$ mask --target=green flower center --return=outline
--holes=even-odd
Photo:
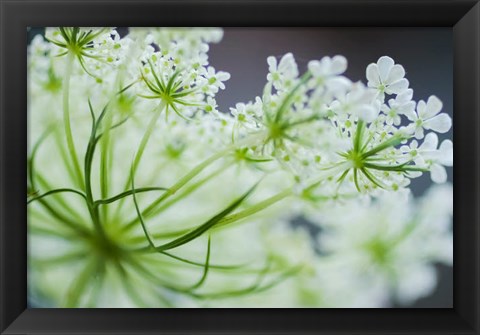
[[[363,158],[361,153],[354,150],[350,150],[348,153],[348,155],[347,159],[351,161],[353,164],[354,168],[358,169],[362,169],[363,168],[365,163],[365,159]]]
[[[378,239],[374,239],[367,243],[365,247],[371,258],[375,263],[381,265],[388,264],[389,255],[390,251],[389,245],[384,241],[380,239],[376,238]]]
[[[283,137],[284,135],[284,127],[283,127],[278,123],[274,122],[269,125],[269,137],[272,139],[278,139]]]

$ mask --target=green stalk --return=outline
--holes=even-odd
[[[374,155],[388,148],[398,146],[403,140],[407,139],[406,138],[400,135],[394,135],[394,136],[387,140],[383,142],[369,151],[365,153],[362,154],[362,158],[365,159]]]
[[[161,113],[165,109],[165,104],[162,99],[162,101],[160,104],[155,110],[153,115],[150,121],[147,129],[143,136],[138,149],[135,155],[132,167],[134,174],[136,170],[144,153],[145,148],[156,125]],[[132,174],[129,174],[126,182],[123,188],[124,192],[129,190],[129,185],[131,184],[131,180]],[[119,212],[124,202],[124,198],[118,202],[117,214]]]
[[[91,184],[91,172],[93,159],[95,148],[95,133],[93,130],[88,144],[87,149],[85,156],[85,192],[86,200],[89,212],[93,222],[95,228],[98,232],[100,236],[103,240],[107,242],[108,240],[104,230],[101,224],[98,206],[96,206],[93,196]]]
[[[133,165],[133,171],[136,171],[139,163],[143,155],[145,148],[156,125],[159,117],[161,113],[165,107],[165,104],[162,99],[161,104],[157,107],[145,133],[140,143],[139,148],[134,158]],[[125,191],[128,190],[129,186],[131,183],[131,176],[130,174],[128,180],[124,188]]]
[[[357,124],[354,141],[354,150],[355,152],[359,152],[360,147],[363,134],[363,132],[365,125],[363,120],[359,120]]]
[[[168,198],[173,195],[187,183],[195,177],[200,173],[207,167],[225,155],[232,148],[228,147],[227,149],[219,152],[211,156],[201,163],[196,166],[188,173],[178,181],[157,199],[153,202],[145,209],[141,212],[141,216],[147,216],[152,213],[158,205]],[[135,224],[139,222],[139,218],[137,218],[128,223],[123,229],[125,231],[129,230],[135,226]]]
[[[70,221],[74,221],[76,220],[80,222],[84,221],[84,219],[81,214],[77,211],[71,206],[72,204],[67,201],[64,197],[56,195],[52,195],[51,199],[58,203],[59,207],[60,208],[64,210],[73,217]],[[52,190],[53,188],[49,182],[43,176],[38,173],[36,173],[36,178],[41,188],[44,189]],[[45,201],[47,201],[42,199],[41,198],[40,202]]]
[[[82,193],[73,189],[65,188],[58,188],[60,189],[55,189],[44,193],[29,200],[27,200],[27,205],[32,202],[40,199],[50,195],[52,194],[65,192],[66,193],[72,193],[77,194],[85,198],[85,195]]]
[[[74,59],[74,55],[69,51],[65,74],[65,81],[63,93],[63,115],[66,138],[68,148],[76,175],[76,181],[78,185],[81,189],[85,188],[83,180],[81,168],[79,163],[77,154],[73,138],[70,121],[69,100],[69,96],[70,82],[73,64]]]
[[[113,147],[110,142],[110,126],[112,118],[112,113],[108,113],[107,117],[105,130],[103,134],[101,139],[100,162],[100,184],[101,198],[103,199],[107,198],[108,194],[109,176],[108,171],[109,165],[109,161],[111,158],[111,151]],[[101,211],[102,217],[103,222],[107,222],[108,214],[108,210],[109,206],[103,206]]]
[[[282,200],[293,194],[292,188],[288,188],[279,193],[248,208],[237,213],[227,216],[220,220],[214,229],[220,228],[237,221],[250,216],[265,209]]]
[[[39,203],[55,218],[62,224],[65,225],[75,231],[80,235],[85,236],[89,235],[89,232],[78,223],[82,221],[82,217],[78,214],[64,202],[63,196],[57,199],[61,206],[57,208],[52,206],[43,199],[39,199]],[[39,148],[45,139],[49,132],[45,132],[34,146],[30,157],[27,162],[28,168],[28,178],[32,189],[37,189],[37,179],[45,189],[52,189],[42,177],[41,175],[35,172],[35,166],[34,161]],[[71,218],[62,213],[62,209],[67,209],[69,214],[73,214],[76,218]]]
[[[115,141],[110,141],[111,137],[110,134],[113,117],[113,113],[108,113],[104,128],[105,130],[101,140],[100,174],[100,178],[101,198],[104,199],[108,197],[110,181],[110,176],[108,172],[112,169],[114,160],[113,156]],[[116,92],[118,86],[119,88],[124,79],[124,75],[126,71],[126,67],[121,67],[117,73],[114,86],[114,93],[112,99],[116,98],[117,94],[124,92],[123,88],[120,92]],[[108,212],[109,206],[102,206],[102,218],[105,223],[109,222],[108,219]],[[129,52],[126,59],[130,60],[134,52],[135,48],[130,48]],[[134,85],[135,82],[128,86],[128,88]]]
[[[76,181],[76,175],[74,170],[69,159],[69,155],[64,145],[64,142],[63,133],[59,132],[55,132],[55,142],[58,147],[60,155],[64,163],[66,169],[70,177],[74,184]]]
[[[98,268],[99,260],[93,260],[89,262],[72,282],[69,287],[65,298],[64,307],[70,308],[74,307],[78,307],[80,301],[82,297],[82,295],[87,289],[89,284],[93,278],[95,274],[95,269]]]
[[[279,108],[275,118],[275,122],[278,123],[281,119],[282,115],[287,107],[292,103],[292,100],[295,94],[301,86],[305,84],[311,77],[311,73],[308,71],[304,73],[300,79],[299,83],[292,89],[282,102],[282,103]]]
[[[183,191],[180,196],[176,197],[165,203],[152,212],[151,215],[157,215],[159,214],[166,209],[170,207],[176,203],[196,190],[207,182],[214,177],[217,176],[226,170],[228,167],[223,166],[218,169],[214,171],[204,178]]]

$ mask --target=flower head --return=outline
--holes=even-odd
[[[445,113],[440,113],[443,106],[442,102],[435,96],[430,96],[427,102],[420,100],[417,105],[417,111],[408,110],[405,114],[412,123],[409,128],[414,132],[417,139],[422,139],[424,136],[424,130],[432,130],[439,133],[445,133],[451,128],[452,122],[450,116]]]
[[[171,111],[183,118],[191,118],[196,111],[201,110],[207,112],[212,112],[216,110],[216,105],[214,97],[219,90],[225,88],[224,82],[231,77],[227,72],[219,71],[208,65],[206,53],[209,46],[202,41],[206,36],[196,34],[192,29],[192,37],[187,29],[179,35],[189,39],[170,40],[167,44],[165,37],[154,32],[150,35],[153,43],[158,43],[159,50],[146,55],[141,68],[141,77],[143,85],[139,89],[139,96],[148,99],[156,100],[165,107],[167,114]],[[178,33],[172,31],[173,37]]]
[[[400,64],[395,64],[393,59],[384,55],[378,59],[377,63],[373,63],[368,66],[366,70],[366,74],[368,82],[368,86],[376,89],[379,96],[383,101],[384,94],[400,94],[407,90],[409,85],[408,80],[404,78],[405,74],[404,68]]]
[[[47,28],[46,33],[47,40],[59,48],[57,56],[71,55],[77,59],[82,67],[87,73],[91,74],[91,70],[87,69],[86,62],[87,59],[93,60],[106,63],[114,63],[116,59],[116,55],[120,48],[116,46],[121,46],[116,42],[119,38],[117,32],[111,29],[97,28],[61,27],[59,28]]]

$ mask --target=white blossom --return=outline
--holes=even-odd
[[[432,130],[439,133],[445,133],[451,129],[452,121],[449,115],[445,113],[440,113],[443,106],[442,102],[435,96],[430,96],[426,103],[422,100],[419,101],[417,105],[417,111],[407,111],[405,114],[412,123],[410,127],[415,133],[415,137],[420,140],[424,135],[424,130]]]
[[[368,82],[368,86],[376,89],[378,93],[379,98],[383,101],[385,94],[391,95],[392,94],[400,94],[407,90],[409,85],[408,80],[404,78],[405,72],[403,66],[394,63],[393,59],[387,56],[383,56],[378,59],[377,63],[369,64],[366,70],[366,75]]]

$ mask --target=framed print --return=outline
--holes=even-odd
[[[480,7],[477,1],[360,2],[219,2],[119,1],[23,2],[3,0],[1,4],[2,169],[1,178],[1,334],[88,333],[449,333],[477,334],[479,291],[478,154]],[[18,186],[27,180],[27,200]]]

